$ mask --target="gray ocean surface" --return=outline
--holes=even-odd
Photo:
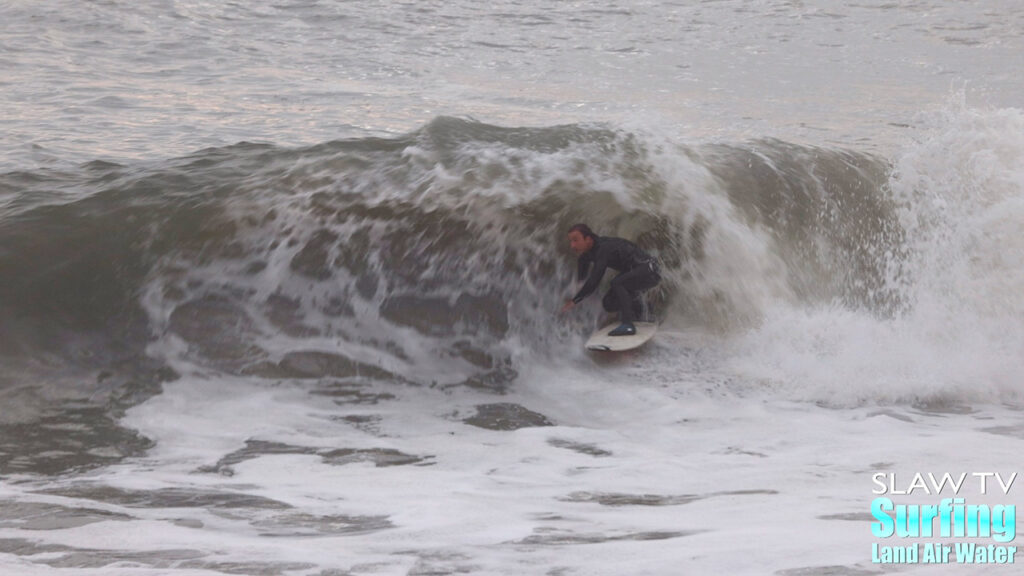
[[[817,144],[836,143],[889,151],[918,113],[941,105],[954,93],[965,92],[974,106],[1019,106],[1023,11],[1017,2],[604,2],[541,3],[500,1],[483,4],[467,2],[159,2],[10,2],[3,5],[3,167],[18,169],[55,162],[164,158],[243,141],[305,146],[344,137],[405,133],[441,115],[468,116],[499,125],[538,126],[586,121],[657,125],[677,139],[774,137]]]
[[[628,2],[260,2],[0,2],[0,504],[0,573],[100,575],[658,574],[877,574],[871,559],[871,473],[1019,472],[1024,409],[1024,4],[1008,1],[952,2],[648,1]],[[594,301],[559,317],[576,268],[563,233],[582,220],[602,234],[629,237],[660,260],[665,280],[647,296],[661,332],[642,350],[622,355],[586,354],[581,342],[606,317]],[[1013,567],[907,566],[903,573],[973,574]],[[1012,491],[982,498],[997,505],[1022,501]]]

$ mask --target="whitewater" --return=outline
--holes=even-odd
[[[1020,503],[1020,452],[1024,436],[1024,89],[1020,76],[1024,10],[1014,3],[734,2],[544,3],[196,2],[145,3],[51,1],[0,6],[5,137],[0,143],[0,573],[102,575],[753,574],[1015,574],[1011,564],[951,562],[885,564],[877,554],[1014,546],[985,536],[878,537],[873,502],[937,511],[945,497],[1001,512]],[[643,349],[618,355],[586,352],[582,342],[605,317],[597,297],[558,315],[573,290],[575,262],[565,231],[583,221],[600,234],[630,238],[661,261],[663,282],[647,296],[661,330]],[[909,478],[967,477],[958,489],[917,490]]]

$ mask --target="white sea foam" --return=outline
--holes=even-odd
[[[906,234],[903,253],[893,258],[891,281],[904,304],[893,318],[839,306],[805,307],[780,306],[769,310],[761,327],[743,336],[735,365],[744,378],[768,380],[802,398],[842,404],[884,401],[939,401],[960,402],[1019,401],[1024,377],[1024,260],[1024,241],[1018,232],[1024,227],[1024,118],[1020,110],[976,110],[960,104],[922,119],[923,130],[895,163],[896,168],[890,184]]]
[[[278,563],[313,564],[294,573],[315,574],[327,568],[361,574],[402,574],[417,570],[495,574],[545,574],[554,569],[600,574],[669,574],[681,569],[742,574],[837,565],[869,567],[870,538],[865,517],[871,497],[871,472],[893,470],[986,470],[1015,461],[1019,439],[986,431],[996,423],[1021,422],[1020,414],[989,406],[963,416],[924,412],[907,407],[834,410],[771,398],[772,394],[707,394],[700,370],[691,371],[680,361],[675,381],[652,379],[650,360],[667,361],[687,336],[670,333],[650,350],[616,366],[530,369],[515,393],[500,399],[543,411],[557,425],[508,431],[484,430],[459,421],[475,404],[495,400],[491,395],[409,388],[381,405],[339,406],[289,387],[254,388],[251,382],[189,375],[167,386],[164,394],[130,411],[127,422],[158,442],[148,455],[67,482],[97,484],[132,491],[182,490],[200,495],[210,491],[270,498],[292,508],[223,508],[108,505],[104,508],[137,518],[32,534],[43,542],[102,550],[133,550],[160,558],[188,550],[196,562],[251,563],[255,572]],[[315,454],[265,454],[232,465],[233,476],[196,472],[253,439],[317,448],[378,448],[431,457],[418,465],[376,467],[371,461],[331,465]],[[308,536],[340,516],[386,516],[393,526],[363,533]],[[371,434],[336,419],[349,414],[378,416],[378,429]],[[108,574],[148,574],[150,569],[110,566]],[[4,496],[36,501],[42,498],[8,486]],[[50,501],[96,506],[93,500],[49,497]],[[24,537],[23,532],[3,527],[0,535]],[[304,528],[302,517],[325,519]]]

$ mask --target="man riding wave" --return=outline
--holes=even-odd
[[[660,268],[656,259],[628,240],[612,237],[599,237],[585,224],[575,224],[569,229],[568,236],[570,247],[578,256],[578,268],[577,277],[581,282],[586,276],[586,281],[573,298],[565,303],[561,311],[566,312],[596,290],[607,269],[612,268],[620,273],[611,280],[611,286],[602,301],[604,309],[609,312],[619,311],[620,325],[610,332],[609,336],[623,336],[636,334],[636,329],[633,322],[642,313],[642,303],[640,293],[657,285],[661,281]]]

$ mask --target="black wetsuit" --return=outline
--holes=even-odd
[[[632,322],[640,312],[640,292],[652,288],[660,282],[660,269],[656,260],[633,243],[624,239],[611,237],[594,237],[594,243],[591,249],[579,256],[578,263],[578,277],[581,281],[586,277],[586,282],[572,299],[577,304],[596,290],[607,269],[611,268],[620,272],[611,282],[611,286],[603,301],[604,309],[610,312],[619,311],[621,322]],[[588,277],[587,269],[593,264]]]

